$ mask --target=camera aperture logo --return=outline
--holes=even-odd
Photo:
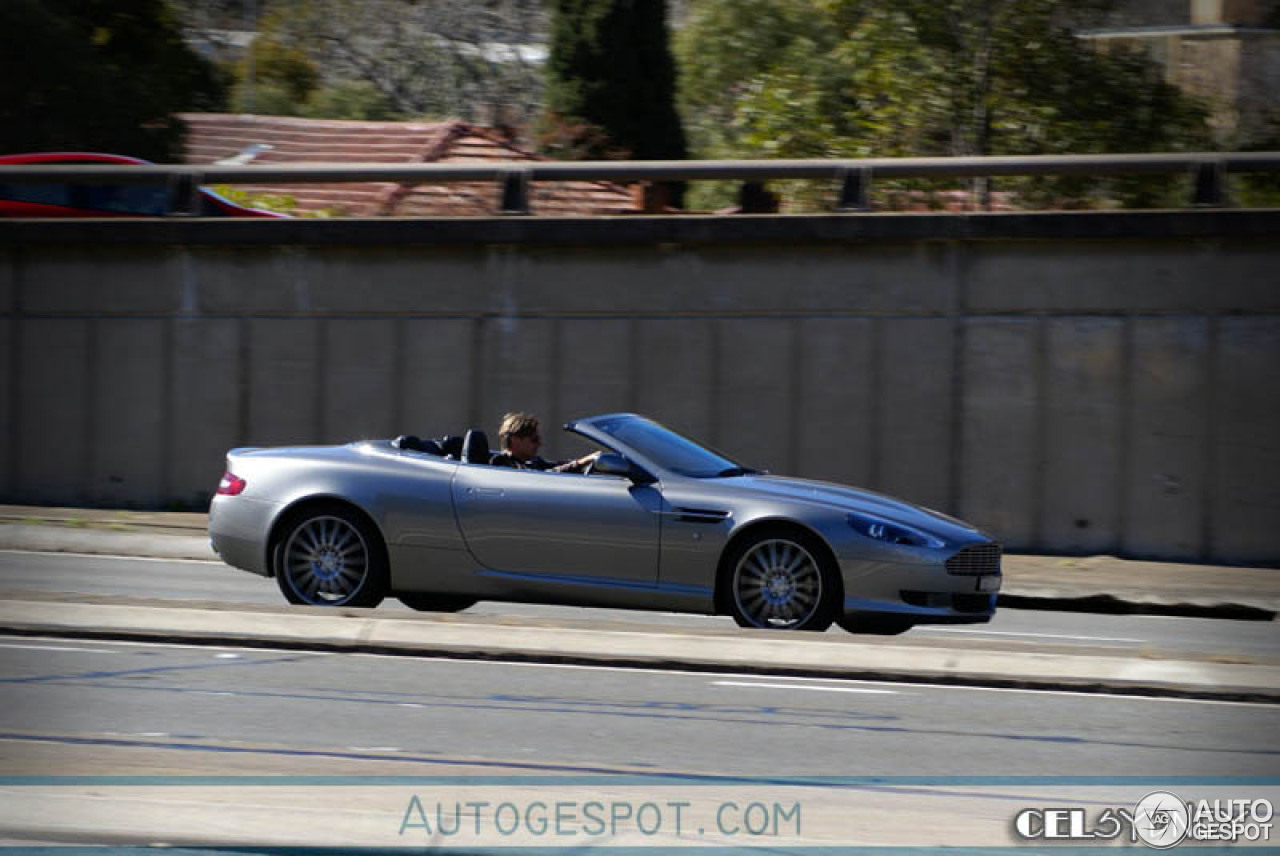
[[[1085,808],[1027,808],[1014,815],[1014,831],[1023,839],[1055,841],[1078,840],[1108,841],[1124,836],[1132,843],[1140,842],[1155,849],[1168,849],[1184,841],[1234,843],[1238,841],[1257,842],[1270,840],[1273,811],[1272,803],[1266,799],[1203,799],[1188,802],[1168,791],[1155,791],[1144,796],[1131,811],[1124,808],[1106,808],[1091,819]]]
[[[1157,791],[1144,796],[1135,807],[1133,815],[1133,828],[1139,838],[1149,846],[1162,849],[1174,846],[1183,840],[1190,828],[1190,813],[1187,806],[1176,796],[1169,792]]]

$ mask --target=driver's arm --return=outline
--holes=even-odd
[[[592,464],[601,453],[597,451],[580,458],[561,464],[551,469],[552,472],[565,473],[576,473],[581,474]]]

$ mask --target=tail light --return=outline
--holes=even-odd
[[[247,485],[247,482],[243,479],[228,471],[222,477],[217,490],[217,494],[222,495],[233,496],[240,495]]]

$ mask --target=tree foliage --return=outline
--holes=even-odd
[[[541,102],[543,42],[547,21],[539,0],[270,0],[258,20],[240,24],[257,30],[252,56],[236,65],[235,107],[252,111],[335,118],[458,118],[481,123],[525,126],[532,121]],[[188,24],[214,30],[245,15],[235,0],[182,0]],[[209,6],[224,6],[220,14],[211,14]]]
[[[546,113],[541,124],[541,147],[552,155],[569,158],[681,159],[686,155],[685,137],[675,104],[675,68],[668,41],[665,0],[554,0],[547,74]]]
[[[1067,3],[1051,0],[694,0],[689,21],[675,44],[681,67],[682,107],[698,152],[708,156],[826,157],[923,156],[1165,151],[1202,147],[1208,140],[1203,107],[1164,81],[1157,67],[1142,52],[1120,49],[1100,53],[1074,36],[1072,32],[1106,10],[1106,0]],[[1048,190],[1057,196],[1082,197],[1091,189],[1081,182],[1018,182],[1023,191]],[[1157,189],[1149,182],[1120,190],[1148,194]]]
[[[213,67],[188,48],[164,0],[3,0],[0,4],[0,151],[97,150],[164,162],[180,160],[184,127],[172,114],[182,111],[218,109],[223,89]]]

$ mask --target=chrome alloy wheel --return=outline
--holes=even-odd
[[[795,541],[778,538],[761,541],[750,548],[738,561],[733,574],[733,595],[738,612],[757,628],[790,629],[799,627],[811,620],[823,601],[823,574],[813,556]]]
[[[350,521],[334,516],[316,516],[303,521],[289,536],[283,550],[283,569],[290,586],[303,602],[318,605],[342,605],[354,597],[360,590],[369,570],[369,548],[360,532]]]

